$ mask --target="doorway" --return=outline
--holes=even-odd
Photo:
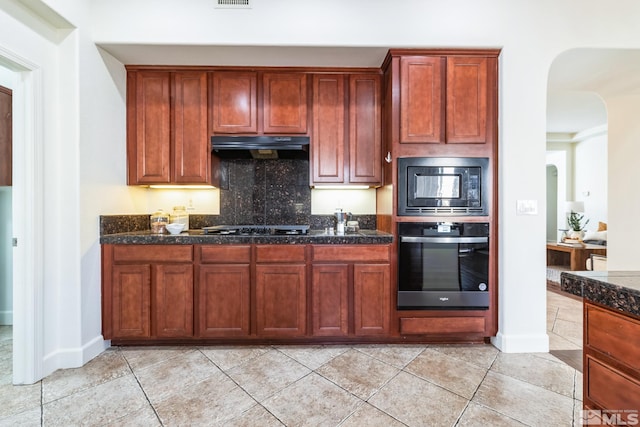
[[[4,77],[0,82],[0,326],[13,325],[13,292],[12,221],[12,107],[13,91],[2,84],[6,84]]]

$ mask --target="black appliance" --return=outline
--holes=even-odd
[[[211,136],[212,153],[221,158],[238,159],[309,159],[309,152],[308,154],[310,139],[308,136],[242,136],[227,135],[223,136]]]
[[[488,194],[489,158],[452,158],[430,157],[398,158],[398,215],[403,216],[460,215],[485,216],[489,214]]]
[[[309,230],[309,225],[219,225],[217,226],[203,227],[203,233],[206,234],[229,235],[307,235]]]
[[[489,309],[489,223],[398,223],[399,243],[398,270],[398,309],[410,310],[439,309]]]

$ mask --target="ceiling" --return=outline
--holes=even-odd
[[[553,63],[549,72],[547,110],[547,133],[573,134],[607,124],[606,107],[601,98],[622,93],[640,92],[640,50],[610,49],[574,49],[559,55]],[[145,44],[100,44],[99,46],[125,64],[152,65],[215,65],[238,66],[293,66],[316,67],[380,67],[389,47],[268,46],[149,45]]]
[[[624,94],[640,93],[640,50],[614,49],[574,49],[559,55],[553,63],[549,72],[547,110],[547,133],[576,133],[607,124],[607,113],[603,98]]]

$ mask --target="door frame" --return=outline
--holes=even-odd
[[[44,112],[42,71],[37,64],[0,46],[0,65],[17,74],[16,87],[12,88],[13,94],[13,178],[12,200],[13,235],[17,240],[17,245],[13,250],[13,384],[32,384],[43,378],[44,340],[44,235]]]

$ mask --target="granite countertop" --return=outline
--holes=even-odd
[[[202,230],[190,230],[177,235],[163,234],[153,234],[150,230],[129,232],[104,235],[100,237],[100,244],[383,244],[393,243],[392,234],[375,230],[361,230],[356,233],[347,233],[343,235],[328,234],[321,230],[310,230],[309,234],[304,235],[218,235],[204,234]]]
[[[561,273],[561,290],[582,297],[590,301],[601,304],[615,310],[640,317],[640,271],[567,271]]]

